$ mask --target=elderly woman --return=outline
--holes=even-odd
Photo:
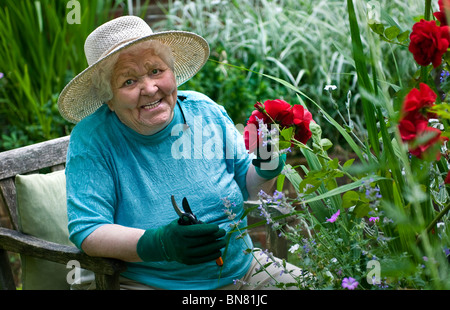
[[[93,31],[86,40],[85,51],[89,67],[73,79],[62,91],[58,103],[61,115],[76,124],[71,135],[66,167],[68,212],[70,240],[88,255],[117,258],[129,263],[121,278],[122,287],[134,288],[191,289],[241,288],[243,282],[251,284],[249,288],[259,288],[267,284],[270,279],[282,282],[291,280],[283,279],[275,265],[254,277],[255,268],[260,267],[259,258],[265,265],[267,257],[245,253],[254,246],[248,235],[225,237],[233,225],[246,226],[246,219],[238,223],[243,214],[243,201],[256,196],[260,189],[269,188],[283,167],[282,161],[277,161],[276,170],[266,171],[254,166],[243,144],[243,140],[223,108],[204,95],[190,91],[177,91],[177,87],[199,71],[209,57],[209,48],[204,39],[192,33],[177,31],[154,33],[142,19],[127,15],[106,23]],[[195,216],[203,223],[193,225],[180,225],[171,201],[172,194],[179,204],[185,196]],[[224,265],[215,263],[220,256]]]

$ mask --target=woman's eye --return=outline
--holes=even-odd
[[[152,75],[155,75],[159,73],[161,71],[158,69],[152,69],[151,72]]]
[[[133,84],[135,82],[131,79],[129,79],[125,81],[123,85],[125,86],[129,86]]]

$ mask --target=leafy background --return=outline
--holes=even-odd
[[[259,74],[264,73],[287,80],[323,106],[333,117],[350,114],[354,121],[352,125],[364,135],[359,97],[356,90],[357,79],[351,53],[351,42],[345,0],[275,0],[251,0],[233,1],[201,0],[197,1],[165,1],[147,6],[150,1],[142,2],[139,11],[135,8],[134,13],[148,19],[162,10],[167,17],[151,25],[155,31],[173,29],[192,31],[205,37],[211,47],[211,58],[200,73],[182,87],[204,92],[226,108],[235,123],[244,124],[255,102],[269,99],[282,98],[289,102],[297,101],[295,92]],[[5,150],[69,134],[73,126],[59,116],[56,104],[59,93],[70,79],[87,67],[83,49],[85,37],[96,27],[114,16],[128,13],[127,1],[101,0],[79,0],[82,15],[80,24],[68,24],[65,17],[71,8],[66,8],[67,1],[42,0],[38,1],[25,1],[3,0],[0,9],[0,72],[4,73],[0,81],[0,150]],[[383,73],[392,84],[396,85],[415,70],[413,63],[406,60],[407,49],[377,42],[377,49],[383,60]],[[383,0],[377,1],[382,9],[380,20],[387,27],[394,24],[410,27],[414,23],[415,13],[423,11],[423,3],[419,1],[408,1],[396,2]],[[330,83],[337,86],[331,97],[323,88]],[[329,137],[336,137],[334,132],[325,132]],[[242,67],[248,70],[234,68],[224,64]],[[319,111],[311,108],[313,115]],[[321,122],[320,117],[315,117],[317,122]],[[366,48],[369,42],[363,41]]]

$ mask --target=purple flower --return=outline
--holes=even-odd
[[[331,216],[332,217],[326,220],[326,221],[331,223],[335,222],[340,214],[340,210],[339,209],[336,213]]]
[[[379,221],[379,217],[370,217],[369,219],[369,223],[370,222],[374,221],[373,222]]]
[[[342,287],[345,288],[349,289],[350,290],[354,290],[359,284],[357,280],[351,277],[347,277],[349,278],[344,278],[342,281]]]
[[[444,247],[444,252],[446,256],[449,256],[450,254],[450,249],[446,247]]]

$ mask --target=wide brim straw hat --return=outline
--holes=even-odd
[[[209,46],[205,39],[194,33],[182,31],[167,31],[154,33],[148,24],[141,18],[134,16],[123,16],[114,19],[96,28],[86,39],[84,49],[88,64],[88,67],[72,79],[61,92],[58,101],[60,115],[70,122],[77,123],[85,117],[95,112],[104,102],[97,97],[93,90],[92,76],[110,59],[115,55],[133,46],[149,40],[156,40],[171,48],[174,60],[174,70],[177,86],[183,84],[198,72],[206,62],[209,56]]]

